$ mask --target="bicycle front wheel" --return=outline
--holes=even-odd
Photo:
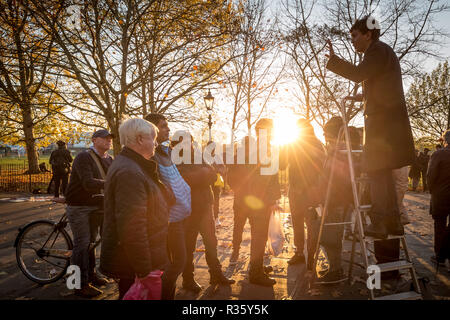
[[[16,258],[19,267],[26,277],[35,282],[41,284],[45,284],[54,282],[64,276],[69,265],[73,247],[71,239],[66,230],[60,227],[54,222],[47,220],[40,220],[31,223],[24,227],[19,234],[15,242],[16,248]]]

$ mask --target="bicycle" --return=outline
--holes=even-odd
[[[19,233],[16,238],[14,245],[16,249],[16,258],[19,268],[27,278],[39,284],[47,284],[55,282],[65,276],[70,263],[73,247],[73,241],[66,229],[68,222],[66,213],[65,212],[58,222],[44,219],[31,222],[19,229]],[[101,243],[101,236],[95,242],[90,244],[89,251],[94,249]],[[63,203],[65,202],[52,200],[57,203]]]

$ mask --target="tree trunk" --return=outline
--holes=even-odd
[[[247,111],[248,113],[247,122],[248,136],[250,137],[252,136],[251,131],[251,104],[249,100],[249,96],[247,96]]]
[[[121,146],[119,134],[119,128],[120,122],[118,121],[115,122],[117,123],[109,122],[110,132],[114,135],[113,142],[113,148],[114,156],[116,156],[120,153],[121,149]]]
[[[447,122],[447,130],[450,130],[450,104],[448,107]]]
[[[33,123],[31,115],[31,109],[29,105],[27,106],[21,106],[23,119],[23,128],[25,139],[27,155],[28,163],[28,169],[30,173],[39,173],[38,159],[36,151],[36,147],[35,140],[33,132]]]

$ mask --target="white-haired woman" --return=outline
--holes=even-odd
[[[168,223],[168,207],[171,200],[170,194],[158,178],[156,162],[150,160],[154,153],[156,145],[157,128],[145,119],[134,118],[126,121],[119,127],[120,140],[123,148],[108,172],[105,188],[105,210],[100,267],[101,272],[119,280],[119,300],[123,297],[133,283],[136,276],[140,278],[146,277],[151,271],[164,269],[168,262],[166,246]]]

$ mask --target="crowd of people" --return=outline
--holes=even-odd
[[[251,229],[251,247],[248,279],[250,283],[271,287],[277,282],[270,276],[271,268],[263,264],[270,217],[277,208],[281,193],[278,174],[262,174],[260,169],[266,166],[258,157],[255,163],[248,161],[252,156],[249,148],[251,137],[244,138],[245,162],[229,164],[194,162],[175,164],[171,152],[181,140],[169,141],[170,131],[167,119],[161,114],[151,113],[142,118],[128,119],[121,124],[117,138],[105,130],[96,131],[92,136],[93,146],[87,151],[80,153],[73,162],[70,181],[64,191],[69,221],[74,237],[72,263],[81,267],[82,287],[75,292],[83,297],[93,297],[102,293],[98,287],[111,281],[95,272],[95,255],[88,245],[101,231],[102,239],[99,271],[117,282],[121,300],[137,278],[144,279],[157,269],[162,271],[161,299],[174,300],[177,279],[181,275],[183,288],[197,293],[203,289],[195,280],[195,264],[193,258],[198,235],[202,237],[212,285],[230,285],[235,282],[224,275],[217,253],[217,232],[221,180],[225,180],[234,193],[233,247],[230,264],[238,262],[244,226],[248,218]],[[350,127],[352,149],[364,149],[362,156],[355,156],[355,173],[366,173],[370,181],[366,196],[372,205],[370,216],[371,223],[365,227],[365,234],[382,239],[375,244],[375,256],[379,263],[399,260],[399,239],[387,240],[388,235],[404,235],[403,225],[410,222],[402,202],[408,185],[408,167],[412,165],[409,176],[417,177],[415,165],[421,161],[427,165],[418,170],[431,194],[431,213],[435,222],[435,263],[442,263],[449,258],[450,164],[450,130],[443,135],[445,146],[432,154],[428,164],[426,151],[416,162],[413,140],[404,98],[399,61],[392,48],[379,40],[380,29],[368,29],[367,17],[356,21],[350,31],[354,48],[365,55],[359,66],[351,64],[335,56],[331,43],[327,69],[364,86],[363,94],[346,98],[355,101],[364,101],[365,130],[364,145],[358,129]],[[337,139],[344,123],[341,117],[333,117],[324,126],[325,146],[318,139],[309,121],[299,118],[298,126],[301,133],[295,142],[282,149],[280,155],[280,168],[289,171],[289,198],[296,250],[288,264],[305,264],[311,270],[319,219],[315,208],[324,203],[328,180],[335,181],[328,193],[328,222],[348,221],[353,213],[351,184],[347,157],[336,151],[346,147]],[[332,284],[344,280],[341,262],[343,233],[352,233],[340,225],[327,226],[322,241],[330,263],[330,271],[317,282]],[[257,156],[261,148],[268,149],[273,127],[272,119],[262,118],[255,124]],[[120,139],[122,149],[113,160],[108,153],[112,139]],[[64,189],[67,170],[53,170],[62,180]],[[391,271],[382,277],[398,277],[398,271]],[[65,157],[64,145],[58,153]],[[67,164],[73,159],[66,157]],[[192,150],[194,141],[190,136]]]

